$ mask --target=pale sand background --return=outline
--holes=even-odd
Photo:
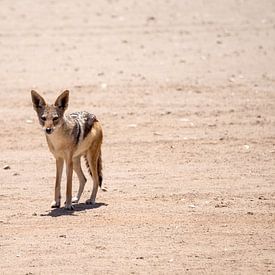
[[[275,272],[274,248],[275,202],[274,176],[275,162],[275,1],[175,1],[0,1],[0,121],[1,125],[0,162],[0,274],[210,274],[263,274]],[[91,189],[90,178],[81,201],[74,212],[50,209],[54,186],[55,166],[31,105],[30,91],[34,87],[52,102],[63,89],[71,90],[69,111],[86,110],[96,114],[104,126],[105,136],[103,151],[104,169],[104,183],[109,188],[107,193],[99,192],[97,205],[94,209],[83,204]],[[79,185],[74,177],[74,191]],[[11,170],[1,169],[8,164]],[[61,189],[64,195],[65,181]]]

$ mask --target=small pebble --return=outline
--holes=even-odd
[[[103,192],[107,192],[108,191],[107,187],[102,187],[101,189]]]
[[[220,204],[216,204],[215,207],[215,208],[219,208],[228,207],[227,205],[222,202]]]
[[[187,122],[191,121],[187,118],[183,118],[179,119],[181,122]]]
[[[170,259],[169,262],[173,262],[174,260],[175,259]]]
[[[260,195],[258,199],[261,200],[267,200],[267,198],[265,198],[262,194],[261,197]]]
[[[147,17],[147,21],[149,22],[150,21],[155,21],[157,19],[153,16],[149,16],[151,17]]]
[[[131,128],[136,128],[137,126],[137,124],[129,124],[128,127]]]
[[[250,148],[250,146],[248,145],[244,145],[244,148],[247,150],[251,149]]]
[[[101,89],[106,89],[108,85],[106,83],[102,83],[101,85]]]

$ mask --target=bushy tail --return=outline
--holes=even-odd
[[[101,189],[102,186],[103,179],[102,170],[102,162],[101,153],[100,151],[99,157],[97,163],[97,168],[99,180],[99,185]],[[91,176],[92,178],[92,171],[91,171],[87,157],[88,156],[84,156],[85,163],[89,173]]]
[[[97,165],[98,165],[97,169],[98,171],[99,181],[99,185],[101,189],[102,186],[103,179],[102,170],[102,163],[101,152],[100,152]]]

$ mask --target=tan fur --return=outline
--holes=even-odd
[[[78,202],[83,191],[86,181],[86,179],[81,168],[81,164],[80,159],[82,155],[86,157],[93,180],[93,189],[91,197],[85,202],[89,204],[95,204],[95,200],[100,182],[101,170],[101,146],[103,138],[102,128],[99,122],[96,119],[90,131],[83,141],[78,144],[76,144],[72,135],[74,125],[73,121],[67,119],[64,113],[68,105],[69,92],[65,91],[59,96],[53,105],[48,105],[42,97],[36,91],[31,91],[33,104],[34,108],[37,113],[41,125],[46,132],[46,138],[49,149],[56,159],[56,176],[54,200],[51,207],[60,207],[60,201],[61,197],[60,186],[63,168],[65,161],[67,178],[66,199],[65,209],[73,209],[72,202]],[[78,194],[72,200],[72,179],[73,169],[76,173],[79,180],[79,187]],[[55,120],[54,117],[58,117],[58,119]],[[51,131],[49,135],[47,131]]]

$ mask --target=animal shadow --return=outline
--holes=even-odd
[[[66,210],[64,207],[60,208],[55,208],[53,209],[48,213],[42,216],[60,217],[58,216],[74,216],[76,212],[85,211],[99,208],[103,206],[108,206],[108,204],[104,203],[97,203],[93,205],[89,204],[81,203],[77,204],[73,204],[74,208],[73,210]]]

